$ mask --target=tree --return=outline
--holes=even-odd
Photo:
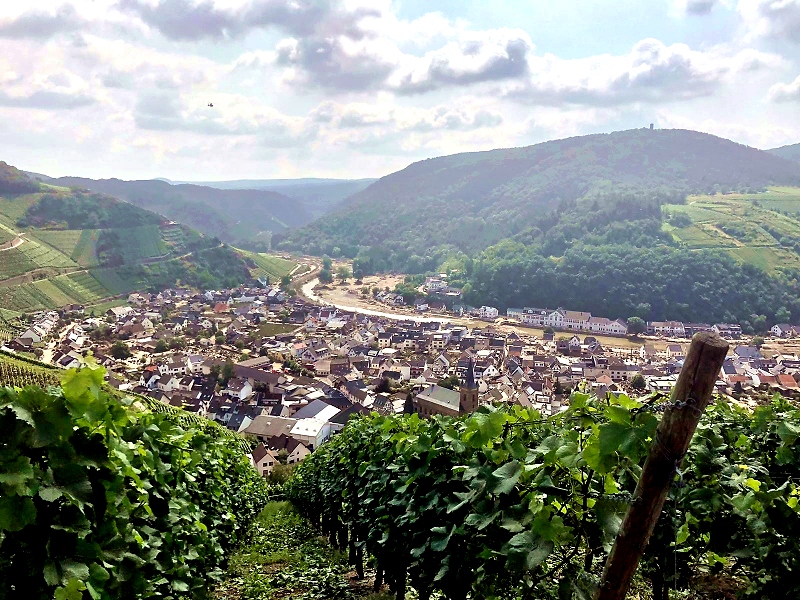
[[[370,290],[368,286],[365,286],[361,288],[361,295],[364,296],[368,296],[370,292]]]
[[[282,448],[278,453],[276,457],[277,461],[282,465],[286,465],[288,463],[289,453],[285,448]]]
[[[322,260],[322,269],[324,270],[331,271],[332,269],[332,261],[330,257],[326,256],[324,256]]]
[[[320,272],[318,277],[320,281],[325,284],[331,283],[333,280],[332,272],[328,269],[322,269]]]
[[[646,389],[646,382],[644,378],[641,373],[637,373],[631,380],[630,384],[633,389],[640,391]]]
[[[223,386],[227,385],[228,381],[233,377],[234,373],[234,365],[232,361],[226,360],[220,371],[220,379]]]
[[[752,337],[751,344],[756,347],[759,348],[763,345],[765,341],[763,337],[759,336]]]
[[[636,335],[642,333],[646,332],[646,325],[645,321],[641,318],[637,316],[633,316],[627,319],[628,333]]]
[[[766,315],[756,315],[752,320],[753,329],[757,334],[761,334],[767,332],[766,319]]]
[[[404,407],[404,414],[412,414],[415,412],[413,400],[413,395],[410,393],[408,393],[405,400]]]
[[[110,353],[112,357],[118,360],[124,360],[130,357],[131,353],[128,347],[125,343],[121,341],[117,341],[112,345]]]
[[[637,316],[644,320],[650,315],[652,309],[651,304],[646,302],[642,302],[637,305],[634,311],[636,316]]]
[[[279,485],[284,485],[291,475],[295,464],[289,465],[278,463],[272,469],[266,479],[271,483]]]
[[[775,313],[775,318],[778,323],[791,323],[791,313],[785,306],[781,306]]]
[[[168,343],[164,340],[162,339],[157,342],[155,347],[154,352],[158,353],[162,353],[168,350]]]
[[[337,268],[336,273],[337,277],[344,281],[345,281],[352,276],[352,274],[349,268],[345,266],[341,266]]]
[[[447,377],[441,380],[438,385],[445,388],[453,390],[457,389],[460,385],[460,381],[456,374]]]
[[[284,274],[281,278],[281,286],[284,290],[288,288],[291,284],[291,278],[289,274]]]

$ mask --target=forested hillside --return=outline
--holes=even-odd
[[[173,223],[154,213],[103,194],[60,187],[32,181],[19,171],[4,164],[0,176],[7,188],[20,191],[0,193],[0,307],[14,311],[27,311],[58,307],[67,304],[85,304],[135,290],[154,290],[178,284],[206,288],[238,285],[251,279],[250,269],[258,269],[257,264],[215,238],[203,235],[188,227]]]
[[[642,129],[556,140],[529,147],[460,154],[422,161],[381,179],[346,201],[338,211],[300,230],[280,237],[280,246],[315,253],[339,254],[354,257],[365,248],[384,248],[383,268],[408,269],[413,266],[412,256],[420,256],[426,264],[448,250],[477,251],[528,228],[532,220],[553,210],[558,216],[570,202],[590,206],[595,198],[632,196],[636,201],[678,201],[689,193],[738,190],[759,190],[770,184],[800,185],[800,165],[715,136],[691,131]]]
[[[77,177],[63,177],[56,179],[47,179],[48,183],[60,186],[77,187],[109,195],[156,213],[228,243],[244,244],[253,243],[268,249],[272,233],[284,231],[288,227],[299,227],[311,221],[312,217],[301,201],[273,191],[265,190],[217,189],[205,186],[184,184],[174,185],[158,180],[125,181],[117,179],[95,180]]]
[[[796,144],[788,145],[777,148],[772,149],[767,151],[777,156],[787,159],[796,161],[800,161],[800,143]]]

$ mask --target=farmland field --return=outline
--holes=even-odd
[[[91,275],[106,291],[105,296],[127,293],[135,290],[139,286],[139,281],[122,279],[114,269],[92,269]]]
[[[25,195],[10,197],[0,197],[0,221],[15,229],[17,220],[24,215],[28,208],[40,198],[42,194],[27,194]]]
[[[58,385],[61,375],[61,371],[55,368],[49,368],[45,365],[40,365],[21,360],[3,352],[0,355],[0,386],[23,387],[27,385],[35,385],[41,387],[46,387],[50,385]]]
[[[800,188],[774,187],[763,193],[689,196],[685,205],[665,205],[663,209],[665,217],[663,230],[671,235],[675,240],[691,249],[723,249],[739,261],[750,264],[771,273],[776,273],[785,268],[800,268]],[[687,216],[690,222],[684,221]]]
[[[167,253],[168,249],[162,238],[161,232],[158,225],[148,225],[139,227],[113,230],[119,237],[119,250],[121,255],[126,263],[135,263],[144,258],[149,258],[161,256]]]
[[[246,258],[250,259],[257,265],[255,269],[251,269],[254,277],[262,277],[267,276],[273,281],[277,281],[282,277],[289,274],[297,265],[295,262],[271,255],[261,253],[243,252]]]
[[[94,250],[99,230],[37,230],[32,236],[55,248],[79,265],[86,267],[95,265],[97,261]]]
[[[79,266],[66,255],[51,247],[32,238],[29,238],[17,248],[24,253],[38,268],[50,267],[55,268],[76,268]]]

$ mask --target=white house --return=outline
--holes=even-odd
[[[304,419],[299,419],[289,433],[290,436],[303,443],[311,450],[318,448],[321,444],[329,438],[331,429],[330,423],[325,420],[316,418],[306,418]]]
[[[499,315],[499,311],[497,308],[489,306],[481,306],[479,310],[479,315],[481,319],[496,319]]]

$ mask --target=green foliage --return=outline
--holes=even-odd
[[[121,341],[116,341],[112,346],[110,351],[112,356],[116,359],[128,359],[131,355],[130,349],[128,347],[125,343]]]
[[[100,194],[92,194],[75,190],[68,193],[56,192],[44,194],[32,205],[27,210],[24,216],[18,220],[19,227],[43,227],[47,226],[64,229],[88,229],[126,227],[134,227],[150,224],[157,224],[162,220],[158,215],[141,209],[131,204]]]
[[[779,307],[786,307],[793,314],[800,309],[800,286],[797,279],[781,281],[750,265],[740,264],[721,252],[699,252],[675,248],[636,248],[626,245],[572,248],[557,261],[542,257],[535,247],[505,240],[481,254],[476,261],[471,290],[464,300],[472,305],[484,303],[504,309],[510,306],[565,306],[612,318],[628,318],[643,303],[650,304],[653,317],[693,322],[739,322],[749,318],[751,314],[774,315]]]
[[[23,172],[0,160],[0,194],[24,194],[37,192],[41,187],[39,183],[28,178]]]
[[[241,540],[247,526],[264,504],[265,484],[238,448],[208,429],[180,427],[171,414],[158,414],[123,404],[102,391],[104,371],[98,367],[66,372],[60,389],[45,390],[33,387],[0,390],[0,430],[5,441],[0,454],[0,598],[11,598],[23,592],[28,597],[85,598],[202,597],[210,581],[219,580],[225,555]]]
[[[333,276],[330,270],[326,269],[322,269],[319,273],[318,277],[321,283],[328,284],[333,282]]]
[[[543,420],[535,410],[484,407],[466,419],[372,416],[351,421],[342,432],[299,465],[284,490],[300,510],[334,540],[348,539],[374,557],[395,592],[403,590],[407,579],[423,599],[438,591],[448,598],[590,598],[633,492],[658,423],[656,415],[625,395],[598,400],[576,392],[566,412]],[[704,575],[726,575],[747,597],[770,598],[800,593],[795,574],[800,567],[798,447],[800,412],[779,399],[751,414],[719,401],[704,416],[684,463],[683,487],[674,487],[655,537],[647,547],[642,571],[656,586],[686,589]],[[678,579],[670,575],[676,555]]]
[[[458,389],[460,385],[460,381],[457,375],[451,375],[442,380],[437,384],[441,387],[449,389],[454,390]]]
[[[644,320],[639,317],[636,316],[627,318],[627,323],[628,333],[633,334],[638,334],[646,332],[646,324]]]

